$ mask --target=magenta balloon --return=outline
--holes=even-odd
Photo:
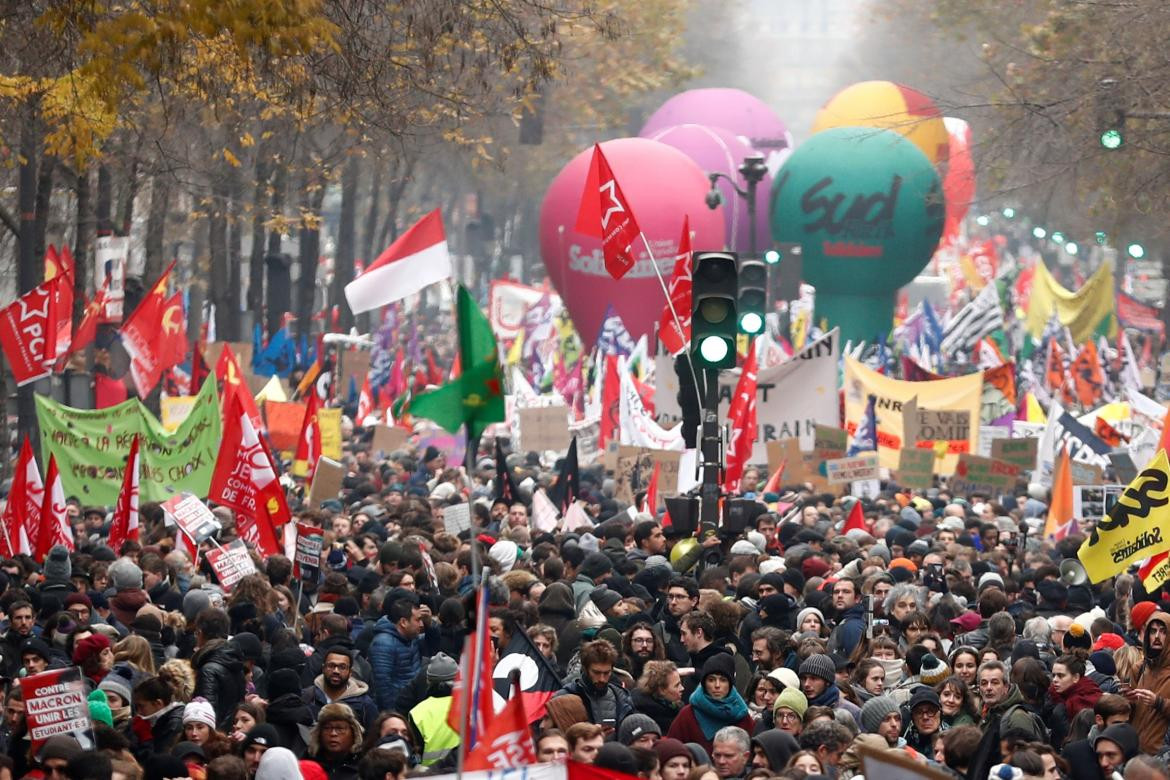
[[[637,264],[623,279],[615,280],[605,271],[600,239],[579,234],[574,229],[592,153],[591,147],[574,157],[553,180],[543,200],[540,218],[541,254],[554,286],[560,294],[586,347],[592,349],[608,305],[612,302],[634,339],[643,334],[652,335],[666,301],[644,246],[636,243]],[[684,154],[664,144],[644,138],[625,138],[604,142],[602,148],[636,220],[650,244],[664,278],[668,282],[675,263],[684,216],[689,216],[694,250],[723,248],[725,235],[722,209],[709,210],[703,201],[710,184],[702,170]]]
[[[685,91],[670,98],[648,119],[639,134],[643,137],[650,137],[669,127],[686,124],[699,124],[724,128],[745,139],[752,148],[768,156],[783,149],[792,147],[792,139],[785,124],[766,103],[752,95],[739,89],[725,88],[705,88]]]
[[[753,153],[753,149],[732,132],[723,128],[691,124],[665,128],[649,137],[683,152],[706,173],[719,172],[729,175],[741,189],[747,190],[747,183],[737,171],[745,157]],[[750,214],[746,200],[738,196],[730,182],[720,178],[717,184],[723,196],[725,228],[731,250],[746,254],[751,247]],[[756,229],[757,251],[761,253],[771,242],[768,208],[772,177],[766,174],[757,186]]]

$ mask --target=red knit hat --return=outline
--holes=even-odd
[[[1145,624],[1153,613],[1157,610],[1157,606],[1154,602],[1144,601],[1135,604],[1131,611],[1132,623],[1135,629],[1139,630],[1143,629]]]
[[[98,655],[104,650],[111,647],[111,641],[103,634],[95,633],[78,641],[75,646],[73,654],[73,661],[75,664],[82,665],[91,657]]]
[[[1115,650],[1125,645],[1125,640],[1120,636],[1114,633],[1107,632],[1100,635],[1091,648],[1093,652],[1104,649]]]

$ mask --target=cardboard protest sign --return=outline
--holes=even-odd
[[[95,744],[86,695],[86,686],[82,680],[80,668],[72,668],[50,670],[19,679],[24,702],[25,721],[31,743],[31,754],[37,754],[45,741],[54,736],[67,735],[74,737],[85,751],[95,749]]]
[[[808,344],[786,361],[759,371],[757,375],[757,434],[749,462],[755,464],[767,463],[767,442],[797,437],[804,452],[813,450],[814,429],[815,425],[838,426],[839,408],[837,389],[838,358],[840,347],[839,331],[834,329],[821,338]],[[656,374],[655,410],[658,421],[666,423],[682,419],[677,400],[678,385],[672,357],[662,353],[656,357]],[[739,371],[721,371],[719,381],[720,419],[726,419],[739,377]]]
[[[189,538],[193,539],[196,545],[211,537],[221,529],[220,523],[200,498],[190,493],[183,493],[168,500],[161,505],[163,509]]]
[[[821,425],[815,425],[814,430],[814,436],[813,451],[819,455],[822,460],[834,459],[844,457],[848,446],[848,438],[846,432],[840,428]]]
[[[470,505],[466,503],[450,505],[443,508],[443,518],[444,528],[447,533],[453,535],[457,535],[462,532],[469,531],[471,527],[470,512]]]
[[[371,363],[371,358],[369,350],[359,349],[353,350],[343,349],[338,352],[340,365],[341,381],[339,386],[341,394],[347,393],[351,385],[351,379],[356,387],[360,388],[369,372]]]
[[[245,543],[242,539],[236,539],[228,545],[207,550],[206,557],[225,592],[230,592],[234,585],[246,576],[256,573],[257,570]]]
[[[933,435],[953,435],[959,438],[947,439],[947,455],[935,462],[936,473],[952,474],[957,464],[959,453],[974,451],[978,438],[982,377],[980,373],[938,380],[913,382],[894,379],[878,373],[850,357],[846,357],[844,383],[846,422],[846,431],[853,433],[864,417],[869,395],[875,396],[878,436],[878,450],[881,466],[892,470],[896,468],[900,450],[907,446],[903,428],[902,404],[914,397],[918,406],[920,423],[923,409],[941,412],[965,412],[969,424],[964,428],[956,417],[951,424],[938,426]],[[922,440],[929,433],[919,430],[918,439]]]
[[[903,424],[903,437],[908,447],[914,447],[918,439],[918,417],[917,398],[913,397],[902,404]]]
[[[329,408],[319,408],[317,417],[321,432],[321,454],[339,461],[341,457],[341,424],[342,410],[336,406]]]
[[[992,457],[992,445],[995,440],[1010,440],[1011,428],[1006,426],[983,424],[980,428],[977,450],[977,454],[982,457]],[[1028,464],[1020,464],[1026,468]]]
[[[900,451],[899,463],[896,473],[898,484],[904,487],[919,489],[930,489],[933,484],[933,471],[935,456],[934,450],[913,448],[904,448]]]
[[[564,406],[548,406],[550,407],[521,408],[517,410],[520,439],[520,450],[527,452],[532,451],[543,452],[547,450],[563,451],[567,449],[571,438],[568,426],[568,408]]]
[[[1089,485],[1101,485],[1105,483],[1104,472],[1099,466],[1080,463],[1070,460],[1070,472],[1074,484]]]
[[[263,403],[263,412],[272,448],[276,451],[284,452],[295,451],[304,419],[307,404],[296,402],[279,402],[268,400]]]
[[[1035,463],[1039,443],[1039,439],[1031,437],[1029,438],[1004,438],[996,439],[991,442],[990,458],[1013,464],[1025,469],[1031,469]]]
[[[161,397],[160,402],[161,421],[164,428],[169,432],[173,432],[191,415],[199,396],[185,396]]]
[[[879,471],[878,454],[872,453],[864,453],[851,457],[829,460],[824,461],[826,478],[829,483],[837,485],[858,481],[876,479],[880,477]]]
[[[162,501],[182,491],[207,495],[221,439],[221,419],[214,379],[209,379],[201,389],[187,419],[171,434],[162,425],[137,398],[103,409],[78,409],[60,404],[45,396],[36,395],[36,403],[43,464],[54,454],[60,470],[65,495],[75,495],[85,504],[114,506],[121,491],[126,458],[135,435],[140,436],[140,495],[143,502]]]
[[[679,465],[681,452],[622,446],[618,449],[615,471],[616,484],[615,499],[633,505],[637,493],[645,491],[654,468],[655,462],[661,464],[659,478],[659,495],[663,497],[674,495],[678,480]]]
[[[319,578],[323,548],[323,529],[305,523],[296,523],[296,539],[294,553],[294,575],[310,582],[316,582]]]
[[[380,453],[384,456],[405,446],[409,440],[410,434],[406,429],[396,426],[388,426],[379,424],[374,426],[374,431],[372,441],[372,449],[375,454]]]
[[[1002,461],[981,457],[964,452],[959,458],[955,473],[948,483],[948,487],[955,493],[961,495],[977,494],[990,497],[1013,493],[1022,471],[1020,466]]]
[[[338,497],[345,474],[345,468],[334,459],[323,456],[318,459],[309,493],[309,505],[314,508],[319,508],[322,501]]]
[[[916,761],[903,751],[895,750],[876,750],[865,745],[861,745],[858,750],[861,757],[861,769],[859,773],[864,773],[865,780],[949,780],[949,775],[934,768],[924,762]]]

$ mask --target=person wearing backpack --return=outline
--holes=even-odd
[[[977,681],[983,706],[983,715],[980,725],[983,736],[968,769],[967,780],[983,780],[987,777],[991,767],[1004,761],[1001,741],[1010,738],[1022,741],[1047,742],[1047,731],[1038,715],[1027,708],[1025,699],[1016,685],[1010,682],[1006,665],[999,661],[988,661],[980,666],[977,673]]]

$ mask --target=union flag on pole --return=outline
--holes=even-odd
[[[59,544],[65,546],[71,553],[75,549],[72,530],[67,512],[62,481],[54,456],[50,455],[46,476],[43,503],[40,513],[40,526],[38,531],[34,556],[35,560],[42,562],[46,559],[52,547]]]
[[[358,427],[364,427],[366,419],[374,413],[374,399],[369,375],[367,374],[363,381],[358,400],[355,423]]]
[[[234,396],[238,396],[255,430],[264,430],[263,422],[253,397],[245,382],[237,359],[229,344],[225,344],[216,365],[215,373],[221,389],[221,400],[222,406],[225,410],[229,408],[229,401]]]
[[[305,413],[295,455],[295,467],[299,469],[303,468],[306,479],[311,483],[315,470],[316,464],[322,453],[321,448],[321,429],[318,415],[320,400],[317,392],[309,392]]]
[[[280,554],[282,549],[277,538],[276,528],[290,521],[290,514],[272,457],[252,424],[241,400],[241,391],[235,391],[225,402],[223,439],[211,481],[208,499],[237,511],[237,526],[241,538],[254,544],[264,556]]]
[[[730,493],[738,492],[740,481],[745,467],[751,456],[757,425],[756,403],[757,389],[757,350],[754,341],[749,344],[748,354],[735,390],[728,413],[728,419],[731,424],[731,438],[727,450],[727,464],[724,480],[724,490]]]
[[[151,290],[145,296],[121,328],[122,342],[131,360],[130,371],[140,397],[147,397],[161,378],[163,370],[173,364],[167,362],[173,351],[173,342],[179,331],[184,330],[181,299],[176,295],[168,299],[166,295],[167,284],[174,262],[172,262]]]
[[[94,339],[99,322],[106,305],[108,296],[105,284],[97,290],[94,297],[85,307],[80,321],[74,333],[68,352],[75,352],[86,347]]]
[[[108,546],[118,555],[123,543],[129,540],[136,542],[139,538],[139,470],[140,466],[139,437],[135,435],[127,458],[122,488],[115,507],[113,520],[110,528]]]
[[[635,266],[633,245],[641,233],[631,209],[599,144],[595,144],[575,227],[576,232],[601,239],[606,270],[615,279],[620,279]]]
[[[677,355],[685,348],[690,339],[691,310],[692,306],[692,252],[688,217],[684,216],[683,230],[678,245],[678,254],[668,288],[670,300],[674,307],[673,314],[670,305],[665,306],[659,324],[659,339],[670,354]],[[676,312],[678,316],[677,325],[674,316]]]
[[[57,357],[58,311],[66,296],[59,289],[72,284],[71,278],[58,276],[26,293],[0,312],[0,343],[18,387],[50,375]]]
[[[44,488],[30,442],[26,435],[21,449],[5,509],[0,522],[3,527],[3,542],[8,551],[3,552],[7,558],[19,554],[33,554],[29,539],[34,539],[39,530],[39,518],[44,496]]]

